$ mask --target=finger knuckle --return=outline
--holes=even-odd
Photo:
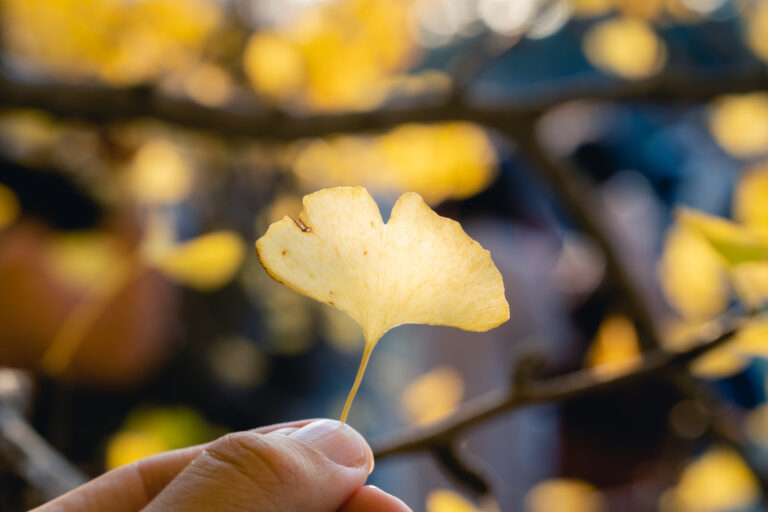
[[[244,432],[239,432],[226,435],[213,443],[208,450],[209,455],[239,473],[252,480],[260,487],[291,487],[300,483],[301,477],[301,466],[294,454],[282,447],[268,441],[263,435]]]

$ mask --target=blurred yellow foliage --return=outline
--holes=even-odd
[[[752,4],[753,10],[745,17],[747,25],[747,40],[748,44],[755,54],[762,59],[768,61],[768,37],[765,36],[768,34],[768,3],[764,2],[757,2]]]
[[[13,191],[4,185],[0,183],[0,230],[10,225],[17,219],[20,213],[20,205],[16,196]]]
[[[666,498],[668,506],[663,508],[683,512],[721,512],[746,508],[755,503],[759,496],[759,490],[757,480],[743,460],[732,450],[724,448],[714,448],[689,465],[682,473],[679,483]]]
[[[759,92],[741,95],[730,95],[721,97],[713,103],[709,123],[710,129],[717,143],[727,152],[737,157],[746,158],[754,157],[768,152],[768,93]]]
[[[599,22],[590,28],[583,41],[583,50],[590,63],[604,71],[614,74],[626,79],[639,79],[651,76],[661,70],[666,60],[666,48],[664,43],[657,35],[651,26],[642,20],[628,17],[621,17]]]
[[[173,280],[202,291],[214,290],[229,282],[240,267],[245,254],[245,246],[241,236],[231,231],[218,231],[209,233],[167,249],[162,253],[158,254],[152,262],[156,267]]]
[[[112,469],[161,452],[207,442],[219,434],[219,429],[207,422],[196,410],[181,406],[175,407],[141,407],[130,414],[119,431],[112,435],[108,442],[106,450],[106,469]]]
[[[165,139],[154,139],[142,146],[135,156],[127,172],[127,185],[133,196],[140,201],[151,204],[170,204],[178,202],[186,198],[192,189],[192,172],[189,165],[172,142]]]
[[[314,140],[296,145],[291,161],[296,173],[305,188],[312,189],[332,186],[361,184],[373,190],[395,194],[406,191],[414,191],[420,194],[428,204],[434,205],[446,199],[462,199],[473,196],[488,187],[496,175],[496,154],[485,132],[475,125],[466,123],[444,123],[432,125],[404,125],[378,137],[361,137],[341,136],[326,140]]]
[[[100,285],[100,281],[105,281],[108,274],[125,259],[125,251],[121,251],[118,247],[115,238],[100,231],[78,231],[80,232],[61,233],[51,238],[47,249],[46,260],[48,269],[56,279],[76,290],[80,290]]]
[[[667,233],[661,260],[658,266],[658,273],[663,291],[668,301],[679,313],[688,318],[710,318],[727,308],[729,293],[724,267],[719,257],[709,244],[701,236],[680,227],[675,227]]]
[[[386,79],[405,68],[415,47],[408,28],[407,15],[410,0],[338,0],[319,4],[309,9],[292,24],[272,31],[263,31],[253,35],[244,56],[244,67],[255,89],[265,95],[278,100],[301,99],[309,107],[322,110],[367,109],[375,107],[384,99],[386,92],[381,86]]]
[[[627,16],[641,19],[650,20],[656,18],[664,12],[664,0],[615,0],[622,13]]]
[[[422,425],[440,420],[454,412],[461,402],[464,394],[464,384],[462,376],[456,369],[449,367],[438,367],[421,376],[409,384],[403,392],[402,397],[402,411],[404,416],[410,423]]]
[[[196,61],[206,39],[218,25],[221,17],[219,4],[208,0],[140,0],[129,2],[118,0],[9,0],[4,2],[3,30],[9,48],[46,70],[71,78],[96,77],[117,84],[137,83],[159,77],[166,73],[186,70]]]
[[[258,32],[252,36],[247,45],[244,56],[244,68],[255,89],[266,96],[277,99],[288,99],[292,98],[302,91],[306,77],[306,71],[304,59],[301,49],[298,44],[287,38],[274,33],[264,32]]]
[[[679,208],[676,212],[676,220],[684,228],[701,236],[708,242],[727,265],[733,266],[745,263],[756,262],[768,260],[768,233],[761,233],[723,218],[691,209]]]
[[[595,373],[604,376],[610,376],[622,373],[630,369],[640,362],[640,349],[636,331],[630,320],[622,315],[612,315],[605,318],[599,328],[596,336],[587,354],[586,359],[587,366],[593,369]]]
[[[761,229],[768,232],[768,162],[764,162],[746,169],[737,186],[735,193],[733,206],[735,219],[740,222],[754,229]]]
[[[453,491],[443,489],[439,489],[430,492],[427,497],[426,504],[426,512],[480,512],[480,509],[476,507],[468,500],[459,494]]]
[[[583,481],[571,479],[552,479],[541,482],[528,491],[525,500],[525,512],[603,512],[606,508],[602,496],[593,486]]]
[[[185,76],[183,84],[186,94],[195,101],[205,106],[214,107],[225,104],[229,99],[233,92],[233,86],[232,79],[226,70],[217,65],[208,63],[200,63]]]

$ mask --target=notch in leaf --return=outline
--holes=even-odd
[[[510,317],[502,279],[488,252],[466,234],[457,222],[440,216],[430,209],[417,193],[407,193],[401,196],[393,208],[389,221],[385,224],[374,200],[363,187],[339,187],[319,191],[303,197],[303,210],[297,220],[287,216],[271,225],[266,233],[256,243],[259,259],[270,276],[294,290],[346,312],[362,326],[366,349],[340,419],[345,421],[374,347],[383,334],[392,328],[404,324],[426,324],[450,326],[472,331],[485,331],[504,323]]]

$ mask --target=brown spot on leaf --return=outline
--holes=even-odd
[[[329,291],[329,294],[332,295],[335,293],[333,291]]]
[[[335,303],[332,301],[327,302],[329,303],[329,305],[335,306]]]
[[[363,252],[363,255],[367,255],[368,253],[367,249],[366,251]]]
[[[285,254],[286,256],[286,252],[288,251],[284,250],[282,252],[283,257]]]

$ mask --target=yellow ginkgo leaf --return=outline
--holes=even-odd
[[[449,367],[439,367],[428,372],[409,384],[402,393],[402,408],[406,419],[415,424],[423,425],[437,421],[449,415],[456,410],[463,397],[464,391],[464,383],[460,373],[456,369]]]
[[[687,512],[715,512],[748,508],[759,498],[759,489],[757,481],[741,457],[731,450],[723,448],[714,448],[692,463],[685,469],[673,494],[674,509]]]
[[[650,25],[641,20],[628,17],[621,17],[599,22],[593,25],[586,34],[583,43],[583,50],[590,63],[607,72],[615,74],[626,79],[639,79],[651,76],[661,70],[666,60],[666,48],[664,43],[658,36]]]
[[[8,188],[0,183],[0,230],[14,222],[17,218],[20,212],[20,206],[16,195]]]
[[[740,222],[753,228],[768,231],[768,162],[764,162],[758,165],[748,168],[738,184],[734,196],[734,217]]]
[[[768,240],[759,233],[720,217],[689,209],[679,209],[675,215],[681,226],[699,234],[704,237],[729,265],[737,265],[743,263],[768,260]]]
[[[749,365],[749,358],[743,355],[736,353],[727,346],[710,351],[693,361],[690,366],[691,373],[699,377],[709,379],[720,379],[733,376],[744,370]]]
[[[725,266],[718,255],[707,241],[701,236],[689,230],[676,227],[668,232],[665,239],[663,252],[658,267],[658,273],[664,295],[677,312],[688,318],[709,318],[723,311],[728,306],[729,296]]]
[[[587,353],[587,365],[598,375],[605,377],[620,374],[629,370],[640,363],[640,349],[636,331],[630,320],[623,316],[608,316],[601,324],[594,340]]]
[[[606,510],[604,500],[598,491],[591,485],[583,481],[572,479],[553,479],[543,481],[535,486],[527,493],[525,501],[525,512],[548,512],[552,511],[565,512],[598,512]]]
[[[744,326],[743,325],[735,335],[732,341],[729,342],[728,347],[735,353],[747,356],[768,357],[768,316],[762,315],[749,320]]]
[[[382,335],[395,326],[410,323],[445,325],[475,331],[484,331],[499,325],[509,318],[502,279],[488,252],[466,234],[457,222],[439,216],[427,206],[417,193],[403,194],[394,206],[388,223],[384,224],[378,208],[370,194],[362,187],[340,187],[318,191],[303,198],[303,210],[297,220],[288,216],[270,226],[267,232],[256,244],[260,260],[269,274],[292,289],[345,311],[361,325],[366,341],[362,363],[343,414],[344,419],[361,379],[371,351]]]
[[[762,308],[768,301],[768,261],[759,261],[740,264],[731,269],[731,283],[736,294],[741,302],[749,308],[755,310]]]
[[[713,110],[709,121],[710,129],[716,141],[729,153],[737,157],[748,158],[757,156],[768,152],[768,93],[759,92],[742,95],[728,95],[714,101]]]
[[[230,231],[219,231],[204,235],[170,248],[161,254],[154,257],[154,265],[171,279],[196,289],[206,291],[218,288],[229,282],[241,265],[245,252],[245,246],[240,236]]]
[[[429,493],[427,497],[426,506],[427,512],[479,512],[481,511],[468,500],[456,492],[444,489],[437,489]]]

